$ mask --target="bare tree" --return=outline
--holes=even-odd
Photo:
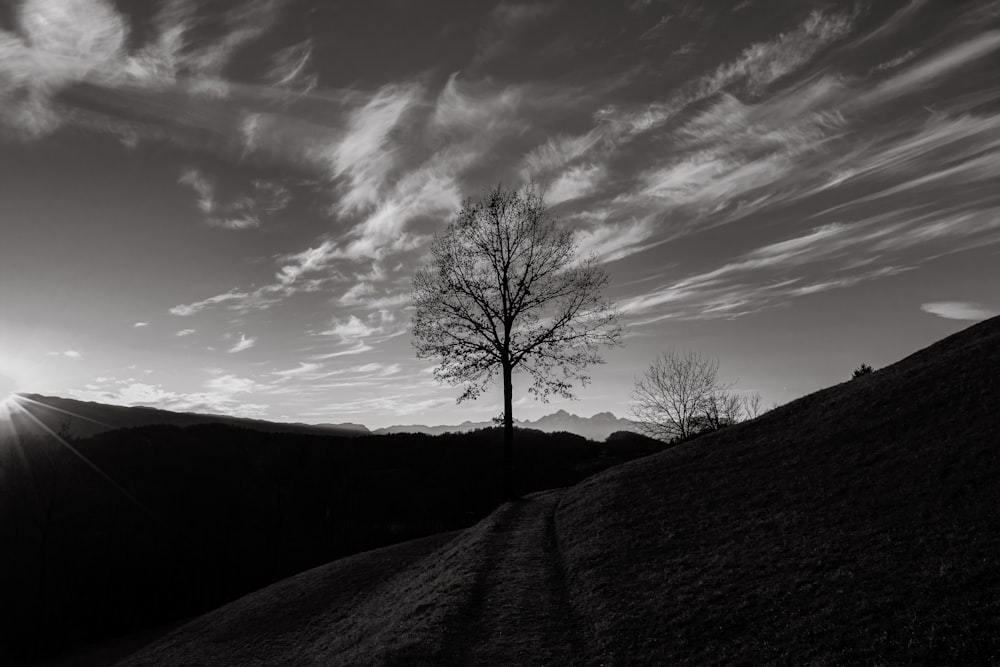
[[[744,394],[742,398],[742,406],[745,420],[750,420],[755,419],[765,412],[762,406],[762,398],[759,392],[754,392],[750,394]]]
[[[477,202],[466,200],[456,217],[432,242],[429,263],[415,275],[412,327],[418,358],[440,358],[434,377],[453,385],[467,385],[457,401],[478,397],[498,373],[502,374],[504,401],[504,451],[503,494],[513,498],[513,431],[512,400],[514,371],[525,371],[532,379],[531,393],[543,401],[552,393],[571,399],[573,382],[587,383],[586,366],[603,362],[598,353],[601,346],[620,344],[621,333],[614,304],[601,295],[610,278],[594,257],[580,259],[572,231],[556,223],[548,213],[541,194],[531,186],[515,192],[497,186]]]
[[[702,422],[703,430],[717,430],[742,420],[743,410],[743,397],[735,392],[721,390],[707,396],[702,410]]]
[[[637,378],[632,395],[631,413],[641,431],[646,435],[665,441],[687,438],[701,432],[719,429],[758,416],[760,412],[760,396],[757,392],[747,395],[732,391],[733,383],[723,383],[718,378],[718,359],[689,350],[683,355],[672,349],[659,356],[641,378]]]

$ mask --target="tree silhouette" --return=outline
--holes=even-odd
[[[667,442],[687,438],[702,432],[716,430],[759,416],[761,399],[759,393],[741,394],[730,391],[735,384],[721,382],[718,378],[718,360],[690,350],[683,354],[671,349],[659,356],[641,378],[637,378],[632,395],[631,412],[642,434]]]
[[[429,263],[414,276],[414,313],[411,324],[418,358],[440,358],[434,377],[452,385],[466,385],[457,402],[480,396],[498,372],[502,375],[504,399],[504,446],[503,493],[506,500],[513,497],[513,457],[512,376],[515,370],[527,372],[532,379],[531,393],[543,401],[552,393],[571,399],[573,382],[588,383],[585,367],[602,361],[598,353],[601,346],[620,344],[621,333],[614,304],[601,295],[610,278],[594,257],[580,258],[572,232],[551,218],[541,195],[532,185],[515,192],[498,185],[477,202],[467,200],[449,225],[432,242]]]
[[[874,370],[872,366],[866,363],[862,363],[859,367],[854,370],[852,374],[852,380],[862,376],[872,373]]]

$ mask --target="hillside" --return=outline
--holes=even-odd
[[[221,415],[178,412],[142,406],[121,406],[34,394],[20,394],[19,405],[55,430],[61,430],[74,437],[86,437],[121,428],[129,428],[153,425],[170,425],[183,427],[196,425],[221,424],[267,433],[280,433],[350,437],[365,435],[371,433],[362,425],[349,423],[315,425],[299,423],[286,423]],[[18,424],[21,430],[31,430],[33,425],[29,419]]]
[[[876,373],[814,393],[755,420],[598,474],[574,487],[509,503],[470,529],[330,563],[247,596],[190,623],[129,658],[122,665],[432,663],[551,664],[862,663],[995,664],[1000,658],[1000,411],[1000,319],[990,320],[946,339]]]
[[[0,610],[0,665],[28,661],[124,635],[156,637],[155,629],[203,613],[267,585],[326,562],[379,547],[474,525],[500,505],[499,463],[503,438],[500,429],[436,436],[406,434],[347,438],[255,431],[224,424],[200,424],[188,426],[155,425],[109,431],[65,445],[46,435],[6,439],[0,435],[0,579],[5,604]],[[663,444],[635,434],[623,434],[606,443],[595,443],[575,435],[520,431],[517,439],[518,487],[526,492],[572,485],[598,471],[663,449]]]

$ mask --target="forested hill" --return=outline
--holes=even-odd
[[[157,425],[107,431],[86,439],[69,438],[68,447],[51,436],[25,435],[0,442],[0,592],[0,665],[123,634],[132,633],[209,610],[250,591],[313,566],[365,550],[474,524],[500,504],[501,433],[497,429],[441,436],[395,435],[352,438],[261,432],[219,423],[189,426]],[[605,443],[595,443],[574,435],[519,431],[516,451],[519,489],[525,492],[570,485],[607,467],[663,449],[663,444],[628,432]]]

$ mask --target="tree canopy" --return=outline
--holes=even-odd
[[[587,384],[586,366],[601,362],[600,347],[620,344],[621,334],[616,306],[602,295],[610,276],[595,257],[581,257],[573,232],[551,218],[541,193],[531,185],[516,191],[497,186],[478,201],[467,200],[449,225],[433,240],[427,265],[415,274],[412,329],[418,357],[440,359],[434,377],[453,385],[466,385],[458,401],[479,397],[499,372],[504,377],[504,431],[512,434],[512,374],[516,369],[532,377],[531,392],[544,401],[551,394],[572,398],[574,382]]]

